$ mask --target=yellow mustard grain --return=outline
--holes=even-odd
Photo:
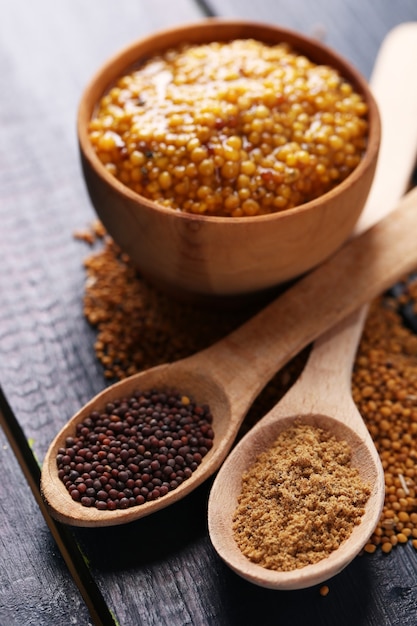
[[[372,304],[357,355],[352,380],[353,397],[363,417],[378,450],[384,470],[386,495],[381,517],[369,543],[380,547],[384,551],[388,551],[394,546],[405,545],[417,535],[417,430],[415,426],[417,399],[417,352],[414,341],[415,335],[404,326],[395,302],[381,297]],[[408,282],[408,295],[404,295],[400,302],[404,303],[406,298],[417,302],[417,288],[415,282]],[[385,539],[380,539],[385,533]]]
[[[382,552],[383,552],[386,554],[390,553],[392,549],[392,543],[387,541],[387,542],[382,543],[381,548]]]
[[[366,103],[334,68],[313,63],[295,52],[286,44],[272,46],[251,39],[195,46],[185,45],[149,60],[140,68],[120,78],[116,85],[101,100],[89,128],[90,140],[98,156],[110,173],[136,192],[167,207],[200,214],[230,217],[253,216],[285,210],[320,196],[343,180],[358,165],[366,146],[368,128]],[[208,189],[204,202],[198,200],[201,187]],[[241,175],[249,178],[242,189]]]
[[[376,551],[376,547],[377,548],[375,544],[367,543],[364,548],[364,551],[370,554],[372,554]]]

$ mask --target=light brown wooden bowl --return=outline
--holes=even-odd
[[[219,297],[252,294],[280,285],[306,272],[331,255],[349,236],[364,206],[373,178],[379,150],[381,129],[378,108],[365,79],[346,60],[319,42],[281,27],[252,22],[209,19],[162,31],[135,42],[110,59],[98,72],[87,86],[81,98],[78,115],[78,135],[83,172],[92,204],[108,232],[127,254],[146,278],[162,288],[183,297]],[[106,171],[89,141],[87,127],[98,101],[116,79],[142,59],[184,42],[205,43],[212,41],[228,41],[240,38],[254,38],[269,44],[285,41],[317,63],[328,64],[339,70],[365,98],[369,108],[369,138],[366,152],[357,168],[337,187],[317,199],[295,208],[265,216],[233,218],[200,216],[177,212],[159,205],[135,193]]]

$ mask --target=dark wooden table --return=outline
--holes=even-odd
[[[212,14],[251,18],[284,25],[324,38],[369,77],[379,45],[388,31],[399,22],[417,20],[417,0],[257,0],[213,0],[210,4],[189,0],[123,0],[26,1],[3,2],[0,20],[0,135],[0,411],[3,428],[0,432],[0,626],[119,624],[123,626],[247,625],[252,626],[318,624],[333,626],[415,626],[417,622],[417,554],[411,546],[398,548],[388,555],[361,556],[329,583],[330,593],[322,598],[318,588],[286,593],[257,588],[236,576],[218,558],[209,541],[206,526],[206,508],[209,483],[170,509],[124,527],[74,530],[54,523],[44,512],[38,493],[39,465],[53,436],[71,414],[107,383],[93,350],[95,332],[84,319],[82,304],[86,247],[71,236],[95,218],[81,176],[75,134],[75,118],[78,101],[85,83],[106,58],[133,39],[160,28]]]

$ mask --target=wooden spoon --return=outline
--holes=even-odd
[[[240,443],[222,467],[213,485],[209,501],[209,531],[212,542],[219,554],[232,569],[249,580],[262,586],[279,589],[296,589],[318,584],[339,572],[359,553],[377,525],[384,502],[385,487],[384,475],[379,456],[351,395],[351,373],[356,352],[368,310],[366,305],[322,336],[314,345],[302,375],[286,395],[270,412]],[[253,463],[260,452],[270,447],[280,432],[292,424],[295,416],[303,422],[329,429],[350,443],[354,452],[352,461],[360,470],[363,480],[374,486],[360,525],[355,528],[351,536],[332,554],[318,563],[289,572],[272,571],[251,563],[240,551],[233,537],[232,521],[241,487],[241,475]],[[397,64],[400,57],[407,58],[411,46],[417,53],[417,24],[406,24],[393,30],[386,39],[378,57],[372,78],[374,95],[380,102],[382,124],[385,131],[376,177],[366,208],[355,230],[361,232],[383,217],[392,202],[404,192],[410,176],[417,144],[417,122],[412,122],[416,108],[416,97],[409,99],[401,92],[404,86],[398,77]],[[396,117],[399,101],[384,94],[388,74],[393,81],[391,90],[411,107],[405,113],[411,123],[407,143],[390,121]],[[401,169],[393,168],[394,154],[401,154],[403,163]]]
[[[158,366],[110,386],[85,405],[60,431],[49,447],[42,467],[41,490],[52,515],[65,523],[82,526],[101,526],[125,523],[150,514],[179,500],[203,482],[219,468],[232,446],[240,426],[255,397],[273,375],[298,352],[326,330],[395,282],[402,275],[417,265],[417,251],[412,233],[417,224],[417,218],[412,211],[417,198],[411,194],[397,213],[363,235],[350,241],[330,259],[299,282],[243,326],[206,350],[175,363]],[[104,511],[85,507],[73,501],[57,474],[56,455],[68,436],[73,435],[77,423],[83,420],[89,413],[116,398],[128,395],[138,389],[161,388],[167,386],[176,386],[183,392],[194,397],[197,402],[208,403],[214,416],[215,441],[213,447],[193,475],[175,490],[157,500],[124,510]],[[398,130],[406,140],[410,135],[406,116],[398,117]],[[386,85],[386,93],[390,94],[391,82],[388,75]],[[401,162],[398,155],[393,164]]]
[[[351,371],[367,308],[362,308],[316,342],[303,373],[283,399],[259,422],[249,432],[234,449],[221,468],[210,493],[208,513],[210,538],[217,552],[228,565],[241,576],[258,585],[278,589],[298,589],[321,583],[341,571],[362,549],[377,525],[384,502],[384,474],[377,450],[351,396]],[[339,548],[317,563],[289,571],[278,571],[267,569],[252,562],[244,556],[234,539],[232,525],[234,514],[242,487],[242,474],[252,465],[259,454],[270,447],[280,432],[293,425],[295,418],[301,423],[329,430],[338,438],[348,442],[353,452],[352,465],[358,468],[363,481],[373,488],[361,522]]]

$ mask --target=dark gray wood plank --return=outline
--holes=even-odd
[[[154,1],[150,12],[146,3],[125,2],[122,10],[114,3],[104,4],[96,0],[86,5],[80,1],[61,3],[59,8],[50,0],[29,4],[19,1],[4,5],[0,22],[0,73],[2,77],[2,94],[0,98],[0,254],[2,261],[0,276],[0,381],[40,460],[55,430],[76,407],[105,383],[91,349],[94,336],[82,316],[83,260],[86,249],[72,238],[73,231],[89,222],[93,216],[80,173],[75,132],[76,109],[82,88],[101,62],[123,45],[151,30],[200,17],[201,12],[192,1],[182,0],[174,8],[165,0]],[[73,624],[87,625],[91,617],[59,553],[8,444],[1,433],[2,480],[0,484],[0,625],[5,626]],[[111,605],[118,600],[107,593]]]
[[[150,1],[126,0],[122,3],[70,0],[57,4],[50,0],[38,0],[37,4],[15,0],[4,9],[0,23],[0,73],[4,87],[0,98],[0,258],[0,382],[28,438],[32,439],[36,456],[41,460],[53,436],[70,415],[106,384],[93,350],[95,334],[82,315],[85,245],[74,240],[71,234],[94,219],[81,176],[75,137],[76,106],[84,84],[102,61],[131,40],[154,29],[200,17],[202,9],[191,1],[154,0]],[[411,547],[399,548],[390,555],[363,556],[330,582],[330,594],[324,599],[317,588],[287,594],[260,589],[238,578],[218,559],[209,541],[205,524],[209,483],[172,508],[123,528],[73,530],[86,556],[94,579],[121,626],[262,625],[319,623],[328,626],[413,626],[417,623],[416,556]],[[1,530],[0,575],[8,587],[0,593],[0,625],[9,626],[7,606],[16,608],[16,626],[28,623],[31,608],[33,624],[69,624],[72,617],[87,625],[89,618],[73,584],[9,450],[1,447],[4,484],[0,481]],[[212,3],[220,13],[278,22],[315,34],[324,29],[326,40],[355,61],[364,73],[369,74],[380,40],[395,22],[417,18],[415,2],[364,1],[326,2],[258,0],[256,4],[226,0]],[[27,580],[16,582],[15,554],[26,564]],[[16,488],[28,497],[24,507],[11,505]],[[30,601],[40,586],[42,614]],[[67,606],[60,600],[68,594]]]
[[[219,15],[226,17],[237,17],[262,21],[295,29],[309,36],[318,37],[348,59],[369,79],[378,49],[384,37],[392,27],[403,22],[417,20],[417,3],[413,0],[331,0],[277,0],[208,0],[209,7]]]
[[[2,470],[2,478],[0,482],[0,624],[4,626],[39,626],[62,623],[86,626],[92,623],[86,606],[77,588],[68,573],[40,511],[4,434],[0,428],[0,462]]]
[[[124,625],[133,626],[138,623],[155,626],[175,624],[187,624],[201,626],[261,625],[266,626],[286,625],[303,626],[307,623],[329,626],[414,626],[417,620],[415,575],[416,571],[416,554],[411,547],[387,556],[382,554],[360,556],[344,571],[329,582],[330,593],[327,597],[321,597],[318,587],[300,591],[280,592],[259,588],[239,578],[218,560],[207,537],[205,527],[206,485],[197,492],[168,510],[124,528],[90,530],[77,533],[100,579],[105,578],[109,587],[119,589],[120,597],[128,597],[128,609],[118,615]]]

